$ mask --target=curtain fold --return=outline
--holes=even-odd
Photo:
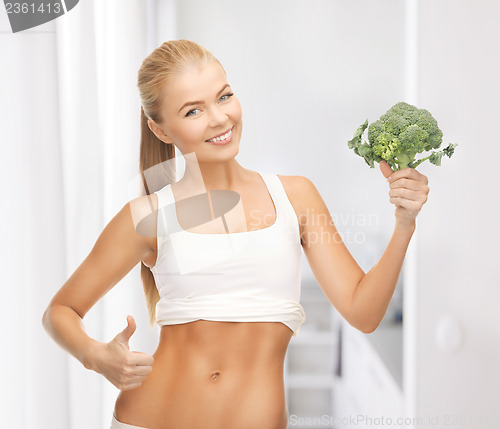
[[[86,1],[56,22],[58,89],[63,185],[63,195],[65,220],[66,278],[74,271],[90,251],[105,222],[103,206],[105,168],[103,131],[98,117],[97,68],[94,9],[95,5],[94,1]],[[101,427],[104,382],[99,375],[85,369],[77,359],[69,357],[67,374],[68,384],[68,426],[73,429]],[[98,302],[83,319],[88,335],[100,341],[104,341],[103,330],[106,320],[102,302]]]
[[[0,361],[2,376],[0,387],[0,426],[7,428],[68,427],[67,376],[67,357],[51,340],[44,331],[41,322],[42,314],[56,287],[64,281],[65,248],[64,243],[61,161],[59,144],[55,34],[53,23],[44,24],[43,32],[29,31],[13,34],[3,30],[7,28],[4,20],[0,37],[0,53],[2,60],[0,87],[0,175],[1,184],[0,237],[0,323],[2,327]]]
[[[1,426],[19,429],[70,429],[109,428],[115,401],[119,391],[101,375],[87,370],[48,336],[41,323],[42,314],[52,297],[88,255],[104,227],[126,203],[137,196],[134,185],[138,178],[140,123],[140,102],[136,85],[137,73],[143,59],[172,31],[156,24],[173,20],[173,1],[137,0],[99,2],[95,0],[84,0],[68,13],[42,26],[13,35],[3,31],[0,37],[0,49],[3,61],[0,88],[0,154],[2,187],[1,234],[1,276],[0,307],[3,330],[1,364],[6,371],[2,378],[0,404]],[[130,349],[152,354],[157,346],[159,327],[149,328],[139,264],[88,312],[84,319],[87,334],[101,342],[108,342],[126,327],[126,315],[133,314],[138,328],[130,340]]]

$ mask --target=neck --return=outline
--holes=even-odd
[[[249,180],[248,170],[244,169],[234,158],[233,160],[221,162],[191,162],[186,160],[186,167],[182,182],[186,183],[190,188],[194,186],[204,192],[216,189],[237,189],[241,187],[243,183]]]

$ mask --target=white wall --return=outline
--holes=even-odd
[[[418,279],[418,313],[417,368],[418,376],[417,409],[422,416],[439,414],[439,427],[445,427],[445,415],[463,415],[470,419],[485,419],[494,416],[500,394],[498,360],[500,349],[499,335],[500,321],[500,282],[497,272],[500,240],[498,190],[498,137],[495,131],[500,119],[500,52],[498,46],[500,39],[500,4],[493,0],[468,1],[462,0],[422,0],[420,4],[419,47],[419,102],[437,116],[446,141],[459,144],[452,159],[443,160],[444,167],[425,166],[430,178],[429,201],[419,220]],[[464,330],[464,345],[455,353],[447,353],[438,347],[435,340],[435,332],[439,318],[446,314],[456,317]],[[481,425],[481,420],[467,427],[500,427],[498,418],[495,424]]]

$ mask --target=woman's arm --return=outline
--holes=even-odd
[[[357,315],[360,325],[368,327],[362,331],[368,333],[373,332],[383,319],[395,291],[408,245],[416,226],[410,227],[405,227],[396,225],[391,239],[385,251],[380,259],[369,272],[364,275],[359,283],[353,291],[351,312]]]
[[[352,305],[352,312],[358,315],[361,325],[373,327],[368,332],[372,332],[381,322],[386,312],[397,285],[407,248],[411,238],[416,228],[416,217],[427,200],[429,189],[427,177],[413,168],[407,168],[393,172],[387,162],[382,161],[379,167],[389,183],[389,189],[390,202],[396,205],[395,215],[396,219],[395,228],[391,239],[382,257],[369,272],[365,274],[353,292]]]
[[[54,296],[45,311],[42,320],[44,328],[54,341],[76,358],[88,369],[93,367],[92,358],[96,355],[96,351],[102,343],[93,339],[87,335],[83,322],[84,315],[132,269],[152,251],[146,238],[149,232],[143,231],[139,234],[134,226],[138,224],[137,212],[143,216],[150,206],[157,204],[157,199],[145,196],[134,199],[125,205],[106,226],[98,238],[90,253]],[[156,212],[156,205],[148,212]],[[156,225],[156,221],[150,223]]]
[[[75,310],[68,306],[63,304],[52,304],[47,307],[41,320],[46,331],[53,339],[56,343],[79,360],[86,369],[91,369],[91,363],[88,358],[96,354],[95,348],[101,343],[87,335],[85,331],[85,327],[82,319]]]
[[[396,287],[407,247],[415,228],[415,219],[416,215],[427,198],[428,189],[427,178],[415,170],[410,168],[396,172],[389,171],[380,166],[385,177],[392,175],[390,201],[396,205],[396,226],[389,244],[380,260],[366,275],[350,253],[340,237],[327,207],[314,184],[307,178],[300,176],[291,176],[293,182],[286,188],[298,217],[301,230],[301,242],[307,259],[316,280],[327,298],[348,323],[365,333],[373,332],[379,324],[385,314]],[[405,200],[410,197],[415,201]]]

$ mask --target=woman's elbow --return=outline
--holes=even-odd
[[[42,325],[46,331],[48,331],[50,320],[50,316],[51,306],[49,305],[45,310],[42,316],[41,323],[42,321]]]
[[[367,320],[363,320],[358,318],[351,317],[348,321],[351,326],[363,333],[368,334],[369,334],[375,331],[379,325],[379,323],[375,323],[372,321]]]

